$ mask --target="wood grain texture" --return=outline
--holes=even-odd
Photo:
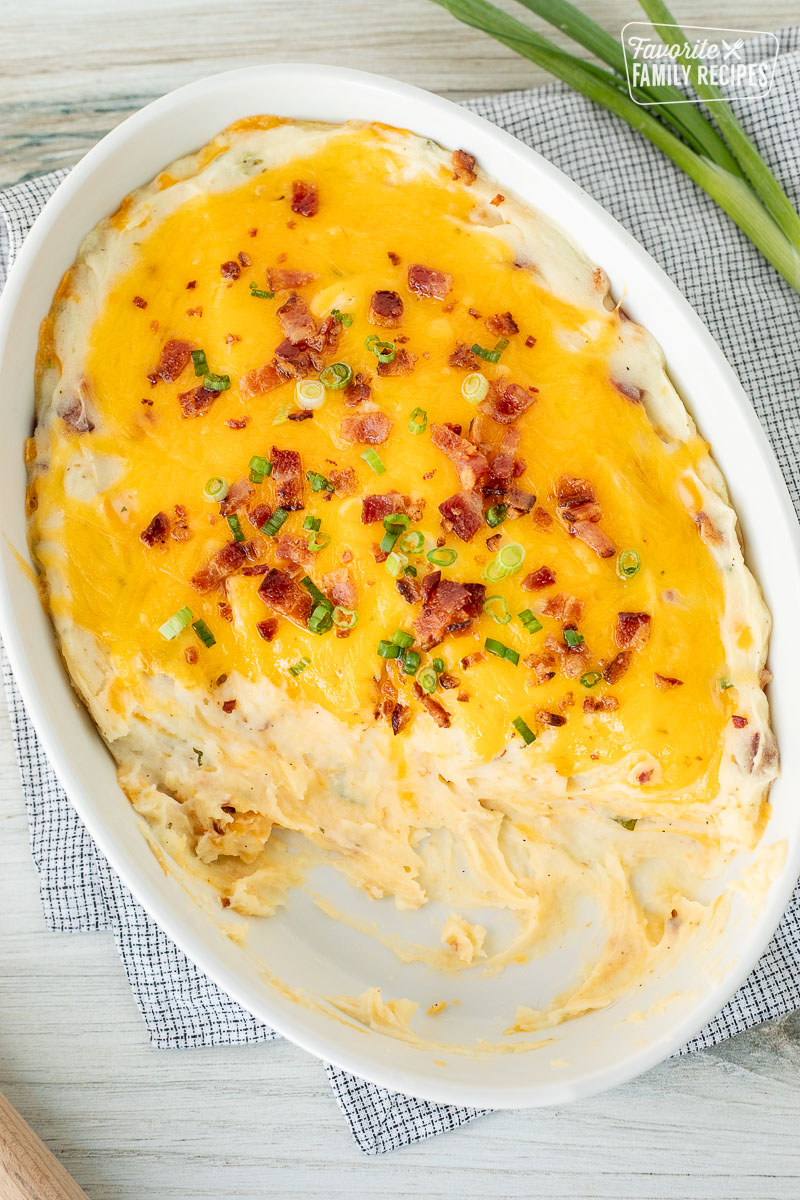
[[[0,1094],[0,1200],[87,1200],[85,1192],[77,1186],[65,1169],[2,1094]]]
[[[515,1197],[659,1200],[798,1200],[800,1191],[800,1014],[761,1027],[709,1051],[669,1062],[624,1087],[568,1108],[497,1114],[448,1135],[375,1160],[363,1157],[352,1142],[319,1063],[288,1043],[167,1053],[151,1049],[109,934],[53,935],[44,928],[7,715],[0,709],[0,1087],[93,1200],[225,1200],[418,1197],[433,1200]],[[0,186],[76,160],[110,128],[156,95],[216,70],[278,60],[309,60],[381,71],[455,98],[542,83],[540,71],[485,37],[461,27],[428,0],[214,0],[5,0],[0,25]],[[697,24],[774,28],[797,19],[798,9],[790,0],[710,0],[701,7],[675,0],[677,18]],[[582,7],[614,33],[637,14],[636,4],[613,0],[583,0]]]

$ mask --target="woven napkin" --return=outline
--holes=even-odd
[[[796,507],[800,512],[800,394],[798,390],[800,299],[713,203],[655,149],[618,120],[557,83],[532,91],[521,91],[468,101],[466,106],[508,130],[561,168],[620,220],[664,267],[712,331],[741,380],[774,447]],[[267,1041],[278,1036],[235,1003],[197,969],[145,914],[100,854],[63,793],[31,726],[6,663],[4,678],[30,824],[33,855],[40,874],[42,904],[48,927],[58,931],[111,930],[151,1038],[156,1047],[172,1048]],[[361,1150],[374,1155],[453,1128],[482,1114],[479,1110],[434,1104],[396,1094],[328,1066],[329,1081]],[[711,1045],[745,1029],[800,1007],[800,884],[772,942],[746,983],[711,1023],[679,1053]],[[796,204],[799,198],[794,184],[800,177],[800,28],[779,32],[780,55],[769,99],[743,105],[739,115]],[[61,171],[28,181],[0,193],[0,281],[39,211],[66,173]],[[747,44],[746,53],[752,60],[769,52],[762,38]]]

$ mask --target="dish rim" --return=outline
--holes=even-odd
[[[116,837],[83,794],[81,774],[47,709],[47,699],[30,672],[24,638],[15,615],[7,571],[0,572],[0,632],[25,705],[47,755],[74,808],[103,853],[141,905],[196,966],[250,1012],[316,1056],[379,1085],[436,1102],[499,1108],[556,1104],[591,1095],[631,1079],[667,1057],[707,1024],[743,983],[769,943],[790,898],[800,867],[799,836],[753,925],[760,937],[749,936],[754,947],[686,1015],[664,1034],[614,1067],[588,1072],[579,1083],[467,1088],[458,1081],[422,1080],[416,1068],[383,1067],[379,1054],[337,1052],[335,1033],[327,1039],[272,1005],[272,989],[241,986],[229,979],[220,954],[202,940],[126,858],[123,839]],[[143,130],[156,125],[161,115],[175,108],[188,108],[211,89],[262,81],[264,73],[302,88],[302,79],[313,79],[313,89],[350,85],[353,91],[408,101],[410,107],[432,117],[427,135],[437,139],[436,118],[441,113],[443,125],[457,113],[468,145],[470,129],[479,141],[488,138],[504,150],[510,177],[515,161],[568,193],[624,249],[630,262],[650,275],[654,287],[667,297],[703,347],[708,363],[725,385],[725,399],[735,403],[747,429],[751,452],[757,454],[772,486],[772,498],[782,518],[782,532],[796,573],[800,564],[800,534],[789,494],[773,452],[742,387],[707,328],[668,277],[632,235],[565,174],[512,135],[474,113],[419,88],[383,76],[346,68],[299,63],[264,64],[211,75],[165,94],[131,115],[93,147],[53,193],[24,241],[0,298],[0,363],[37,256],[67,206],[88,187],[111,155]],[[582,247],[582,239],[565,226],[566,234]]]

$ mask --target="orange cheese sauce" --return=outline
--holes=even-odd
[[[230,190],[196,194],[142,239],[135,264],[113,283],[86,349],[85,370],[98,420],[95,432],[79,436],[57,421],[49,469],[37,480],[39,512],[64,509],[56,546],[41,546],[40,559],[65,552],[67,591],[50,602],[106,644],[122,690],[137,690],[141,677],[164,672],[200,690],[232,671],[276,682],[287,694],[323,706],[354,726],[374,722],[378,641],[410,626],[415,613],[372,552],[384,528],[361,523],[361,494],[395,491],[425,497],[425,552],[409,558],[421,577],[441,529],[437,505],[459,489],[455,468],[429,440],[433,422],[468,425],[476,410],[462,397],[463,372],[447,365],[456,342],[495,345],[483,319],[510,309],[520,328],[497,365],[483,364],[484,373],[538,388],[536,403],[520,418],[522,475],[517,481],[554,517],[550,529],[539,529],[528,515],[501,524],[502,545],[517,541],[526,551],[521,571],[486,589],[504,598],[513,619],[503,627],[483,614],[465,636],[449,636],[421,662],[441,657],[460,685],[436,694],[484,761],[503,751],[520,716],[538,733],[537,710],[560,712],[568,691],[574,695],[565,724],[527,748],[532,761],[547,760],[564,776],[612,763],[632,751],[655,755],[662,771],[642,792],[713,794],[723,727],[732,710],[718,683],[726,668],[719,630],[724,600],[720,573],[680,497],[680,486],[708,448],[698,438],[679,448],[665,446],[641,405],[628,401],[609,382],[609,357],[616,345],[619,317],[565,304],[543,289],[492,230],[470,226],[471,194],[442,170],[440,178],[401,175],[399,160],[374,129],[334,139],[310,157],[263,171]],[[256,625],[272,614],[258,595],[260,577],[235,577],[227,587],[234,620],[222,619],[219,593],[198,595],[189,579],[232,535],[202,490],[209,477],[241,478],[253,454],[270,457],[272,446],[300,451],[305,472],[352,466],[358,478],[358,495],[344,499],[306,489],[306,510],[291,514],[280,532],[302,534],[304,516],[317,516],[330,540],[309,572],[317,583],[351,550],[359,622],[347,638],[304,631],[281,617],[272,643],[260,638]],[[387,469],[379,477],[338,433],[345,408],[341,392],[331,391],[310,421],[273,423],[282,406],[295,410],[295,382],[246,402],[239,393],[238,377],[270,360],[283,335],[275,314],[288,292],[267,300],[251,297],[250,281],[265,289],[267,268],[281,266],[316,272],[316,281],[298,289],[318,318],[337,308],[353,315],[334,357],[372,376],[372,398],[394,423],[387,445],[374,447]],[[598,666],[616,654],[613,633],[618,611],[646,611],[652,616],[652,635],[620,682],[588,689],[562,676],[536,686],[524,661],[560,623],[542,615],[543,631],[529,635],[517,614],[560,590],[585,601],[579,628]],[[629,580],[568,533],[555,514],[554,486],[562,473],[591,479],[603,510],[602,527],[618,548],[638,551],[642,568]],[[230,375],[231,383],[206,414],[184,419],[177,396],[200,384],[190,364],[176,383],[147,382],[169,337],[184,338],[205,351],[211,372]],[[115,484],[89,503],[64,496],[64,469],[82,440],[121,463]],[[410,377],[379,378],[365,339],[373,332],[392,340],[400,332],[418,363]],[[442,577],[477,583],[493,554],[486,548],[487,527],[468,544],[447,536],[458,557]],[[414,262],[452,273],[454,308],[409,292],[405,275]],[[175,504],[186,508],[192,538],[148,549],[139,536],[159,509],[171,514]],[[396,289],[406,306],[400,330],[378,330],[366,320],[370,296],[375,289]],[[166,642],[158,627],[185,604],[209,625],[218,642],[207,650],[190,629]],[[291,212],[288,196],[295,178],[318,185],[320,212],[310,219]],[[519,666],[492,656],[464,670],[459,660],[483,647],[488,636],[519,652]],[[557,586],[536,594],[522,589],[524,576],[544,564],[556,572]],[[615,695],[619,710],[594,716],[581,711],[585,696]],[[231,283],[219,267],[243,250],[253,262]],[[427,411],[428,429],[416,436],[408,427],[415,408]],[[684,681],[667,692],[655,688],[654,671]],[[268,479],[253,498],[275,505],[273,482]],[[310,664],[296,680],[288,668],[303,656]],[[589,335],[578,350],[566,343],[583,330]],[[397,672],[401,700],[413,682]],[[431,719],[412,698],[415,722]],[[225,424],[246,416],[244,430]]]

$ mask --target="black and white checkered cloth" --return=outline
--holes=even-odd
[[[717,207],[655,149],[616,119],[560,85],[472,100],[467,105],[531,145],[573,178],[626,226],[664,267],[713,332],[748,393],[774,447],[796,507],[800,512],[800,391],[798,387],[800,300]],[[4,677],[30,823],[33,855],[40,874],[42,903],[49,928],[65,931],[110,929],[154,1045],[167,1048],[266,1041],[278,1036],[226,996],[194,966],[145,914],[106,863],[68,802],[38,742],[6,664]],[[331,1085],[361,1149],[374,1155],[453,1128],[481,1115],[478,1110],[439,1105],[400,1096],[328,1066]],[[800,884],[772,942],[751,977],[723,1010],[681,1053],[711,1045],[745,1029],[800,1007]],[[800,28],[781,31],[778,66],[769,99],[742,106],[741,118],[797,205],[800,198]],[[62,170],[0,192],[0,281],[41,207],[63,177]],[[765,50],[757,39],[746,50],[754,59]]]

